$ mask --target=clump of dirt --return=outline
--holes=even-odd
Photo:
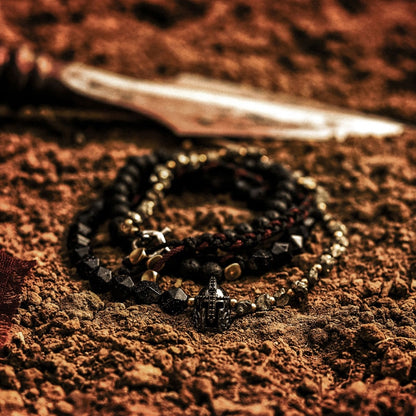
[[[413,414],[415,409],[416,343],[416,256],[415,251],[416,133],[409,129],[401,138],[369,139],[348,138],[344,143],[253,142],[266,148],[271,157],[317,178],[331,193],[329,208],[350,230],[350,248],[338,267],[312,290],[306,307],[288,307],[240,319],[224,334],[199,334],[190,327],[187,314],[171,318],[154,306],[115,302],[108,296],[95,295],[70,266],[65,246],[66,231],[73,215],[109,184],[127,156],[148,152],[163,145],[172,149],[180,146],[180,140],[154,127],[88,126],[82,145],[62,139],[56,132],[37,125],[8,122],[0,129],[0,247],[20,258],[38,261],[26,284],[20,309],[15,317],[10,344],[0,354],[0,410],[2,414],[127,414],[217,415],[342,414]],[[186,71],[315,98],[412,121],[415,114],[415,7],[408,1],[374,3],[336,0],[278,2],[214,1],[60,1],[4,0],[0,6],[1,44],[12,47],[24,43],[60,59],[75,60],[143,78],[159,78]],[[159,223],[176,222],[178,234],[237,220],[247,214],[231,201],[209,200],[190,194],[167,208]],[[270,290],[274,280],[302,272],[321,246],[318,235],[304,259],[278,273],[227,285],[228,291],[245,299]],[[121,253],[105,244],[99,251],[110,264],[116,264]],[[221,207],[208,213],[213,204]]]

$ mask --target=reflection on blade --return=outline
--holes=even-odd
[[[206,79],[198,76],[186,75],[171,81],[156,82],[142,81],[89,67],[81,64],[70,64],[61,71],[61,81],[69,88],[79,94],[122,107],[144,114],[168,126],[179,135],[205,136],[260,137],[286,139],[325,140],[332,138],[342,140],[349,136],[375,136],[379,137],[397,135],[403,133],[403,124],[394,121],[319,103],[305,99],[292,97],[282,94],[274,94],[224,82]]]

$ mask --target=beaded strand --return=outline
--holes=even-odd
[[[89,280],[94,291],[102,293],[110,291],[115,299],[124,300],[131,296],[140,304],[158,303],[164,312],[172,314],[183,313],[187,307],[194,307],[194,324],[199,329],[225,330],[232,321],[224,306],[216,311],[215,306],[229,304],[235,317],[287,305],[292,297],[305,299],[310,288],[317,284],[319,277],[329,273],[348,246],[347,227],[326,213],[328,194],[313,178],[290,172],[281,165],[270,161],[268,157],[256,149],[239,148],[205,153],[179,153],[173,157],[162,152],[130,158],[125,166],[121,168],[112,186],[88,209],[79,214],[68,235],[68,246],[71,259],[81,277]],[[208,233],[180,240],[166,240],[167,229],[160,231],[146,229],[145,225],[170,190],[178,190],[185,186],[196,191],[205,186],[217,192],[230,192],[233,197],[247,201],[249,208],[265,212],[248,223],[243,223],[221,233]],[[261,294],[254,301],[231,299],[217,283],[223,280],[233,281],[245,274],[259,274],[289,262],[292,255],[300,253],[316,221],[321,222],[331,241],[303,278],[278,289],[272,294]],[[103,266],[98,258],[93,255],[91,241],[98,224],[110,219],[110,233],[113,241],[129,252],[115,272]],[[190,279],[209,286],[196,297],[188,296],[181,287],[182,279]],[[179,277],[174,287],[162,293],[158,283],[161,271],[167,274]],[[201,310],[208,316],[208,321],[202,324]],[[214,328],[208,323],[216,321]]]

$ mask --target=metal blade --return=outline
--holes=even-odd
[[[193,75],[184,75],[170,81],[157,82],[153,81],[143,81],[86,66],[82,64],[74,63],[62,67],[59,76],[60,80],[65,86],[78,94],[140,113],[148,116],[166,125],[180,136],[203,136],[260,137],[282,139],[327,140],[332,138],[343,140],[349,136],[372,136],[381,137],[401,134],[404,129],[403,124],[389,119],[357,112],[301,98],[297,98],[282,94],[275,94],[225,82],[216,81]]]

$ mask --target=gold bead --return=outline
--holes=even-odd
[[[146,270],[142,275],[141,277],[141,281],[150,281],[154,282],[158,280],[157,279],[159,275],[156,271],[152,270]]]
[[[255,312],[257,308],[257,306],[254,302],[253,304],[252,302],[251,307],[252,312]]]
[[[318,269],[318,272],[321,272],[323,268],[321,264],[316,264],[313,266],[317,271]]]
[[[163,191],[164,187],[164,186],[161,182],[157,182],[159,183],[154,184],[153,188],[156,192],[160,192],[159,193]]]
[[[187,155],[180,153],[177,157],[178,162],[183,165],[188,165],[189,163],[189,159]]]
[[[148,258],[146,265],[148,269],[153,269],[156,264],[160,262],[163,258],[163,256],[159,254],[157,254]]]
[[[276,301],[275,297],[274,296],[270,296],[269,300],[271,305],[275,305]]]
[[[235,307],[238,302],[237,299],[232,298],[230,301],[230,303],[231,307]]]
[[[133,225],[133,220],[131,218],[127,218],[124,222],[124,223],[126,226],[130,226]]]
[[[166,167],[170,169],[174,169],[176,166],[176,162],[174,160],[170,160],[166,162]]]
[[[147,257],[147,255],[145,249],[146,248],[140,247],[135,249],[129,254],[129,259],[132,264],[137,264]]]
[[[131,210],[128,214],[129,218],[132,222],[132,223],[141,224],[143,221],[141,215],[139,213],[132,211]]]
[[[226,280],[232,281],[238,279],[241,275],[242,272],[241,267],[238,263],[233,263],[229,265],[224,269],[224,275]]]
[[[187,303],[188,301],[188,306],[193,306],[195,302],[195,298],[193,297],[189,297]]]
[[[199,162],[202,163],[206,163],[208,158],[206,154],[199,154]]]
[[[290,288],[289,288],[286,293],[287,293],[287,295],[291,297],[294,296],[294,291]]]
[[[318,209],[322,212],[325,212],[327,208],[327,204],[323,202],[321,202],[317,205]]]

